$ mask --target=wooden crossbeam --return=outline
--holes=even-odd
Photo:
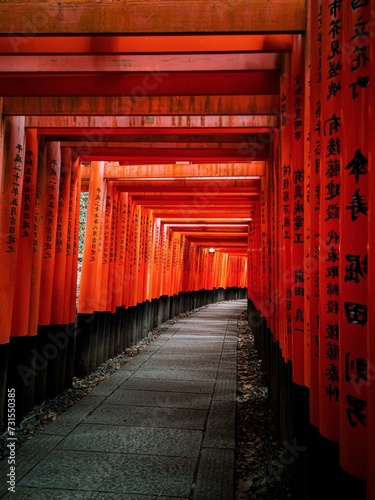
[[[134,0],[117,2],[102,1],[94,4],[87,2],[56,2],[30,1],[26,3],[15,1],[0,4],[0,34],[16,34],[20,35],[47,34],[52,35],[65,34],[98,34],[193,33],[224,33],[228,32],[259,33],[269,32],[280,33],[304,32],[306,23],[306,0],[264,0],[260,1],[236,0],[229,2],[222,0],[180,0],[176,2]]]
[[[223,96],[218,95],[206,96],[118,96],[108,97],[104,96],[96,97],[89,96],[83,97],[62,97],[58,98],[46,97],[4,97],[4,115],[71,115],[78,114],[91,116],[104,115],[148,115],[153,116],[170,114],[175,116],[182,115],[237,115],[252,114],[269,115],[277,112],[279,105],[279,95],[263,95],[253,96],[249,95]]]
[[[139,165],[132,166],[128,165],[120,165],[113,163],[106,163],[104,166],[104,178],[109,179],[127,179],[135,181],[138,179],[157,178],[162,179],[164,183],[166,178],[173,178],[175,183],[178,183],[179,179],[187,183],[186,178],[199,178],[195,180],[200,183],[199,177],[205,178],[209,176],[212,180],[220,176],[220,186],[224,187],[232,183],[231,177],[239,177],[244,176],[248,177],[265,175],[266,166],[265,162],[252,162],[250,163],[241,163],[187,164]],[[81,175],[82,179],[89,179],[91,171],[91,166],[81,166]]]
[[[90,35],[72,36],[67,37],[62,35],[46,36],[40,36],[35,31],[29,36],[25,35],[0,37],[0,54],[22,55],[27,54],[110,54],[147,54],[162,53],[166,54],[185,53],[246,52],[281,52],[290,51],[292,47],[292,39],[293,35],[289,34],[226,34],[202,35],[191,33],[187,35],[181,34],[177,36],[165,34],[155,35],[134,35],[128,36],[121,34],[114,36],[96,35],[92,32]]]
[[[256,94],[277,94],[279,90],[279,73],[276,69],[265,71],[220,71],[204,72],[192,71],[182,72],[136,73],[119,73],[89,74],[80,72],[75,74],[15,73],[0,73],[0,86],[2,95],[7,97],[18,96],[89,96],[128,95],[132,96],[149,95],[211,95],[214,89],[216,94],[227,95]],[[78,65],[76,70],[82,70]]]
[[[145,72],[149,72],[150,86],[157,86],[160,80],[166,77],[168,72],[183,71],[244,71],[275,70],[279,68],[280,62],[280,54],[268,53],[234,53],[232,54],[210,54],[186,54],[128,55],[73,55],[69,54],[59,55],[0,55],[0,73],[34,73],[38,72],[51,73],[82,73]]]
[[[91,137],[105,134],[108,129],[116,130],[118,134],[126,129],[128,133],[150,133],[154,130],[159,132],[163,130],[164,132],[182,130],[186,133],[201,131],[222,131],[241,130],[252,133],[259,129],[267,134],[269,128],[277,127],[279,122],[279,113],[276,109],[273,114],[263,115],[244,114],[240,115],[193,115],[187,114],[176,116],[170,115],[146,116],[110,116],[106,115],[96,116],[83,116],[79,114],[62,116],[56,115],[45,116],[33,115],[26,117],[26,128],[37,128],[39,134],[70,134],[73,128],[78,133]]]

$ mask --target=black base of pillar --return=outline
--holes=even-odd
[[[74,367],[74,375],[79,377],[87,375],[90,371],[90,351],[91,333],[92,325],[94,321],[94,314],[78,314],[76,323],[77,325],[76,348],[75,360]]]
[[[332,498],[366,500],[366,487],[365,482],[346,473],[339,465],[339,451],[338,444],[330,441],[321,436],[318,430],[310,424],[309,419],[310,412],[308,388],[295,384],[292,378],[292,362],[283,360],[278,343],[274,341],[265,319],[261,317],[251,300],[248,300],[248,319],[249,325],[254,335],[255,344],[262,362],[262,370],[265,374],[266,383],[269,389],[270,400],[275,417],[275,422],[279,435],[279,440],[285,445],[285,452],[282,460],[291,479],[292,498],[300,500],[328,500]]]
[[[7,393],[6,387],[8,363],[9,348],[9,344],[0,344],[0,429],[2,430],[6,427],[7,423],[6,409]]]
[[[16,411],[16,425],[19,425],[24,417],[32,408],[34,404],[34,386],[36,374],[35,355],[36,337],[14,337],[10,339],[8,364],[7,385],[7,389],[15,389]]]
[[[68,341],[66,348],[65,370],[64,385],[64,390],[68,389],[72,387],[74,372],[75,347],[77,331],[76,323],[71,323],[66,325],[65,330],[67,335]]]

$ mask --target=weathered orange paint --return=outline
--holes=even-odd
[[[38,321],[39,325],[49,325],[51,320],[52,304],[52,294],[54,279],[57,221],[58,215],[59,191],[61,168],[61,155],[60,144],[56,142],[49,142],[46,146],[46,166],[47,172],[45,184],[41,195],[47,198],[44,215],[45,219],[44,226],[44,233],[42,237],[42,261],[40,285],[40,298],[39,317]]]
[[[90,314],[98,310],[98,300],[96,294],[96,283],[100,265],[100,258],[99,245],[101,241],[101,225],[103,218],[103,207],[104,185],[103,177],[104,167],[104,162],[94,162],[92,166],[89,194],[85,238],[85,242],[83,254],[82,267],[78,305],[78,313],[85,313]]]
[[[22,195],[25,155],[24,157],[25,144],[24,117],[5,118],[4,129],[4,137],[8,137],[4,150],[3,165],[0,184],[2,189],[0,211],[0,274],[1,278],[0,295],[1,312],[0,317],[0,344],[8,343],[11,334],[13,302],[14,298],[18,243],[21,220]]]
[[[368,260],[372,258],[368,252],[368,207],[370,202],[368,189],[369,171],[374,166],[368,164],[369,138],[364,112],[368,111],[370,95],[369,82],[369,65],[362,52],[358,54],[358,47],[366,51],[370,50],[371,13],[370,6],[365,2],[359,4],[358,9],[353,7],[344,9],[342,17],[343,29],[342,33],[344,54],[342,60],[342,146],[340,216],[340,275],[339,279],[340,293],[340,427],[340,463],[344,470],[357,477],[365,480],[367,476],[367,427],[370,416],[368,412],[368,391],[370,368],[368,361],[368,309],[374,306],[368,300]]]
[[[37,180],[38,156],[38,142],[36,129],[27,129],[24,157],[24,168],[22,197],[20,205],[21,211],[20,228],[18,238],[17,261],[14,280],[15,286],[13,302],[11,336],[25,336],[29,334],[29,316],[32,275],[32,258],[30,258],[33,252],[34,224],[34,217]]]
[[[65,296],[70,294],[70,287],[66,288],[67,264],[67,245],[68,233],[69,211],[69,205],[71,186],[71,173],[72,165],[71,150],[64,148],[61,151],[61,165],[59,191],[58,196],[57,219],[55,238],[55,246],[54,273],[52,291],[51,324],[61,325],[69,322],[64,310]]]

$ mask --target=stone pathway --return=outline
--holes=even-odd
[[[236,382],[237,317],[246,309],[246,299],[213,304],[188,316],[170,327],[136,356],[115,372],[18,450],[15,458],[16,494],[8,492],[7,476],[10,466],[6,459],[0,463],[0,497],[5,499],[30,500],[110,500],[157,499],[232,500],[234,487]]]

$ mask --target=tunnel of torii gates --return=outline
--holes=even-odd
[[[300,1],[235,3],[236,16],[220,1],[221,18],[211,0],[168,5],[171,37],[163,33],[166,19],[146,14],[143,2],[133,2],[121,29],[116,27],[122,3],[74,4],[76,16],[63,26],[48,21],[55,15],[68,16],[72,4],[2,2],[0,9],[0,182],[1,200],[0,281],[1,403],[6,431],[8,389],[16,388],[17,423],[34,406],[70,387],[74,376],[86,373],[146,335],[151,329],[177,314],[212,302],[248,297],[248,322],[254,331],[280,434],[292,452],[288,462],[299,471],[296,481],[317,471],[331,483],[338,477],[365,489],[368,500],[375,498],[375,264],[375,219],[374,120],[375,92],[371,90],[375,79],[374,1]],[[80,199],[83,192],[88,192],[81,275],[77,281],[80,225]],[[128,57],[120,73],[105,66],[107,54]],[[38,21],[36,31],[19,30],[19,19]],[[84,36],[85,11],[92,31],[103,37]],[[89,54],[79,78],[73,76],[85,53]],[[141,80],[144,92],[131,94]],[[220,63],[222,72],[209,72]],[[94,65],[104,66],[98,75]]]

